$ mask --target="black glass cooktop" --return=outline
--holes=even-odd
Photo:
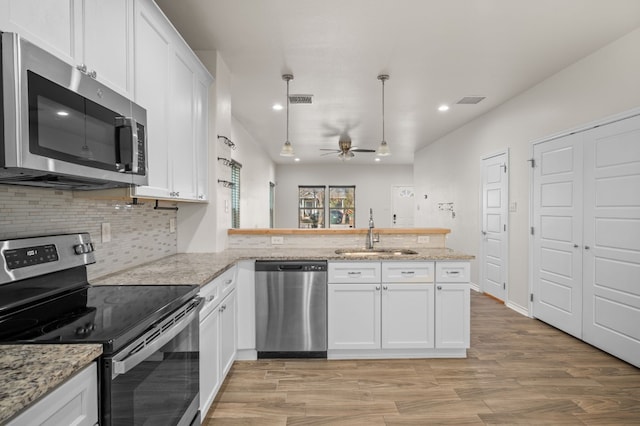
[[[37,302],[32,303],[25,307],[0,315],[0,343],[102,343],[106,354],[116,352],[153,324],[160,320],[196,295],[198,291],[198,286],[173,285],[99,286],[88,285],[81,288]]]

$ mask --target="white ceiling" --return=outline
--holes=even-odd
[[[286,111],[272,111],[272,104],[286,101],[286,84],[281,77],[285,72],[295,75],[290,84],[290,94],[313,94],[313,105],[290,105],[290,139],[302,163],[338,162],[337,156],[320,156],[319,148],[337,148],[338,134],[347,130],[355,146],[376,149],[382,139],[382,115],[381,84],[376,75],[383,73],[391,75],[385,86],[385,135],[393,154],[381,161],[388,164],[411,164],[415,151],[493,108],[594,51],[640,26],[640,0],[229,0],[156,0],[194,50],[218,50],[232,73],[232,113],[277,163],[288,163],[294,160],[279,156],[286,129]],[[455,105],[463,96],[487,96],[478,105]],[[376,154],[360,153],[351,161],[372,164]],[[444,103],[452,105],[447,113],[438,112],[437,107]]]

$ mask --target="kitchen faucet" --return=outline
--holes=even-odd
[[[371,207],[370,209],[369,228],[367,237],[366,242],[366,249],[373,249],[374,247],[374,243],[379,242],[379,234],[374,235],[373,231],[374,227],[373,212]]]

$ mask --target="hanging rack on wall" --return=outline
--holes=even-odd
[[[236,185],[232,182],[220,179],[218,179],[218,183],[220,183],[226,188],[232,188]]]
[[[155,203],[154,210],[163,210],[178,211],[178,207],[177,206],[171,207],[167,207],[159,206],[159,200],[156,200]]]
[[[217,160],[221,161],[224,165],[230,167],[234,161],[229,159],[221,157],[217,157]]]
[[[227,137],[222,135],[217,135],[218,139],[222,139],[224,143],[232,149],[236,149],[236,144]]]

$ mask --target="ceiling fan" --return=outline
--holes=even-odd
[[[351,147],[352,141],[348,136],[341,136],[338,143],[340,149],[319,149],[322,151],[331,151],[321,155],[329,155],[333,153],[338,153],[338,157],[343,160],[349,160],[355,156],[354,152],[360,152],[373,153],[377,151],[370,149],[361,149],[355,146]]]

